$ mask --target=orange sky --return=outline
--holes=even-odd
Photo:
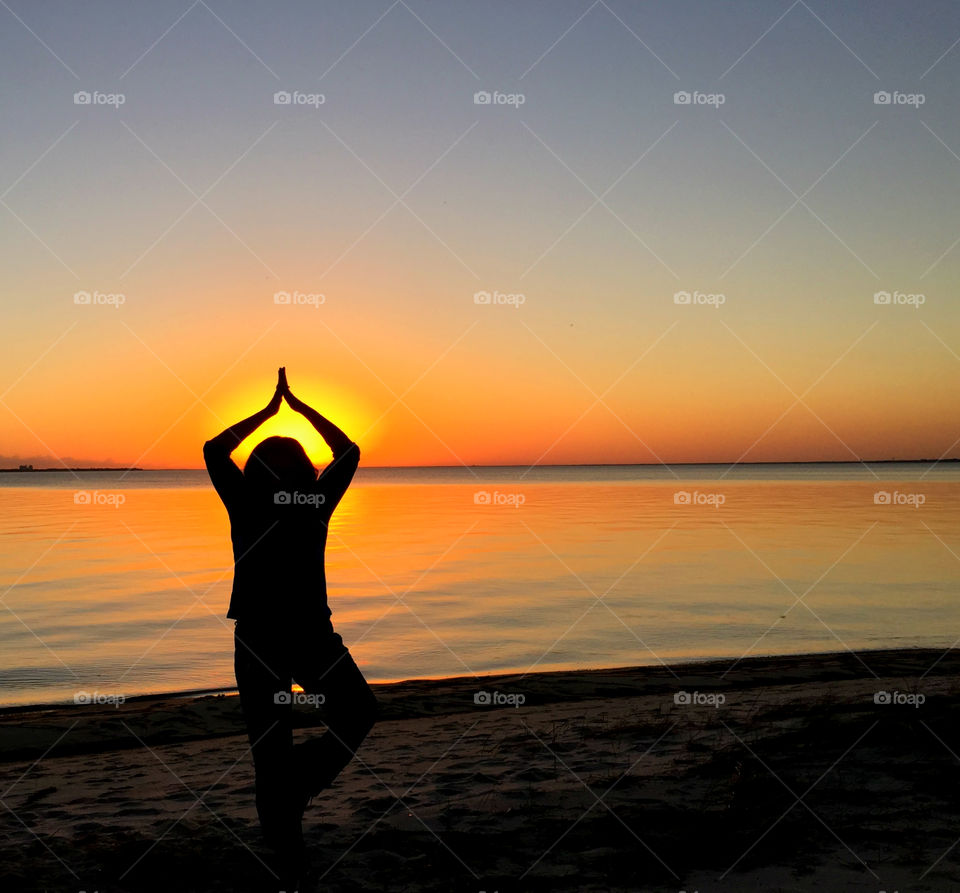
[[[858,320],[868,334],[806,395],[804,391],[859,335],[854,325],[830,338],[830,351],[809,343],[787,356],[728,313],[729,326],[759,355],[755,357],[716,318],[671,320],[672,307],[642,331],[642,341],[628,331],[604,333],[601,351],[588,313],[570,313],[561,326],[547,314],[476,306],[470,300],[456,319],[436,328],[412,328],[398,339],[391,324],[371,331],[364,315],[270,305],[230,324],[211,317],[194,321],[191,332],[153,326],[121,310],[91,324],[87,307],[64,320],[65,336],[6,395],[3,456],[53,466],[58,455],[72,464],[129,463],[147,467],[198,467],[202,441],[266,403],[273,389],[276,364],[285,363],[293,390],[358,439],[367,465],[583,463],[587,462],[847,460],[957,456],[955,407],[960,404],[954,358],[922,326]],[[263,435],[285,433],[302,439],[316,464],[326,463],[330,455],[303,419],[286,408],[237,452],[240,461]],[[910,340],[929,343],[926,352],[913,351]],[[26,364],[30,351],[21,343],[17,359]]]

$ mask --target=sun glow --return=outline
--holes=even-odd
[[[377,414],[368,404],[355,394],[324,381],[298,377],[291,382],[291,388],[297,397],[317,410],[340,428],[364,450],[376,442],[378,433]],[[254,447],[269,436],[292,436],[301,443],[314,464],[320,469],[331,461],[331,453],[322,437],[303,416],[295,412],[284,402],[277,414],[267,421],[244,441],[232,454],[235,461],[242,467]],[[261,380],[244,384],[217,412],[230,425],[265,407],[273,391]]]

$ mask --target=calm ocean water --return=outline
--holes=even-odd
[[[336,626],[370,681],[520,671],[651,664],[681,659],[913,646],[950,647],[960,635],[960,463],[890,465],[655,466],[438,469],[361,469],[334,517],[327,552],[329,598]],[[232,570],[227,518],[203,471],[0,473],[0,592],[0,705],[72,701],[77,692],[132,695],[232,686],[232,621],[225,620]]]

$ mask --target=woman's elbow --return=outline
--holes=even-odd
[[[360,449],[357,443],[350,441],[341,448],[336,458],[348,457],[354,457],[359,459],[360,455]]]

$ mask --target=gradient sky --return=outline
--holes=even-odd
[[[254,3],[11,2],[0,10],[0,207],[3,327],[0,372],[0,461],[197,467],[201,442],[267,401],[282,363],[295,391],[348,430],[370,465],[935,458],[960,455],[960,315],[956,287],[960,258],[960,6],[954,3],[792,2]],[[324,94],[320,107],[275,105],[277,90]],[[675,91],[723,93],[722,107],[674,104]],[[124,105],[76,105],[75,91],[124,94]],[[723,306],[677,305],[677,291],[723,294]],[[876,105],[875,91],[923,94],[923,105]],[[122,306],[74,304],[77,291],[124,295]],[[476,105],[480,90],[524,95],[523,105]],[[923,295],[923,306],[874,304],[877,291]],[[521,306],[476,304],[477,291],[523,295]],[[278,291],[325,296],[321,306],[275,304]],[[302,433],[286,409],[273,430]]]

